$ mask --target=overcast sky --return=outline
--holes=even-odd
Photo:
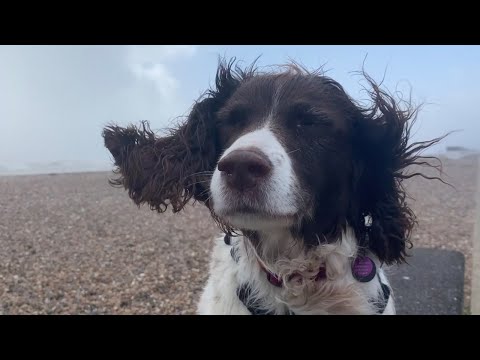
[[[124,125],[145,119],[150,121],[153,128],[160,129],[175,117],[186,114],[193,102],[213,81],[219,55],[234,56],[249,63],[260,55],[259,65],[281,64],[292,58],[314,69],[323,64],[329,75],[341,83],[354,98],[365,96],[360,91],[359,77],[351,72],[361,69],[366,56],[365,70],[379,81],[385,76],[385,85],[392,91],[398,89],[406,93],[411,89],[414,101],[428,103],[419,116],[418,138],[431,138],[455,129],[464,130],[451,136],[438,150],[443,150],[446,145],[462,145],[480,150],[480,114],[480,46],[187,46],[0,46],[0,168],[15,169],[27,164],[66,161],[81,164],[104,164],[106,169],[111,160],[102,143],[101,130],[106,123],[113,121]]]

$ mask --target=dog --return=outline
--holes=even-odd
[[[164,212],[169,207],[177,213],[192,199],[207,206],[222,232],[215,242],[209,269],[209,277],[198,304],[197,314],[303,315],[308,314],[396,314],[394,296],[386,272],[389,266],[405,262],[411,242],[410,234],[416,222],[415,214],[409,206],[402,180],[422,173],[408,173],[408,167],[417,164],[431,165],[420,152],[439,142],[441,138],[409,144],[410,134],[418,109],[403,101],[398,101],[362,71],[370,101],[365,106],[352,99],[340,84],[320,71],[310,71],[295,63],[263,71],[253,65],[241,69],[235,59],[219,61],[214,85],[193,106],[186,120],[162,136],[156,135],[145,121],[139,126],[120,127],[114,124],[104,127],[103,141],[113,157],[118,177],[110,180],[111,185],[125,188],[136,205],[147,203],[153,211]]]

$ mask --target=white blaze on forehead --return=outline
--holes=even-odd
[[[233,151],[241,149],[254,147],[263,152],[273,165],[272,172],[270,176],[265,183],[260,185],[258,190],[264,196],[258,197],[263,199],[263,203],[242,205],[250,205],[262,212],[274,215],[293,215],[298,211],[296,197],[296,178],[293,172],[292,167],[291,160],[286,151],[276,136],[269,128],[268,122],[263,128],[253,131],[238,138],[222,155],[221,159]],[[211,183],[211,191],[215,212],[221,216],[238,205],[241,205],[242,200],[232,195],[224,182],[218,169],[215,169]],[[242,222],[242,226],[248,225],[249,221],[241,221],[236,215],[229,218],[236,226],[235,222]]]
[[[275,154],[276,156],[280,156],[287,155],[283,147],[277,139],[270,129],[268,129],[268,123],[264,128],[253,131],[242,136],[233,143],[223,154],[221,158],[223,158],[230,153],[235,150],[244,148],[255,147],[261,150],[268,158],[270,154]]]

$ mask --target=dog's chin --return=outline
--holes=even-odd
[[[221,214],[217,214],[229,224],[235,228],[246,230],[255,230],[257,231],[291,227],[294,223],[295,218],[294,214],[271,214],[258,211],[234,211]]]

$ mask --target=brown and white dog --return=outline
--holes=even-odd
[[[148,203],[152,209],[163,213],[170,205],[175,213],[180,211],[192,198],[206,205],[224,233],[214,245],[209,278],[197,308],[199,314],[395,314],[394,300],[383,266],[404,262],[415,217],[407,202],[401,180],[415,175],[404,172],[408,166],[426,162],[418,153],[440,140],[408,144],[411,126],[416,116],[416,109],[394,99],[365,74],[371,103],[365,107],[351,99],[337,82],[319,72],[310,72],[294,64],[268,72],[262,72],[252,66],[244,70],[234,67],[234,61],[222,61],[218,68],[215,87],[195,103],[186,121],[165,136],[157,137],[146,124],[124,128],[113,125],[104,129],[105,144],[113,156],[119,177],[111,183],[124,187],[136,204]]]

